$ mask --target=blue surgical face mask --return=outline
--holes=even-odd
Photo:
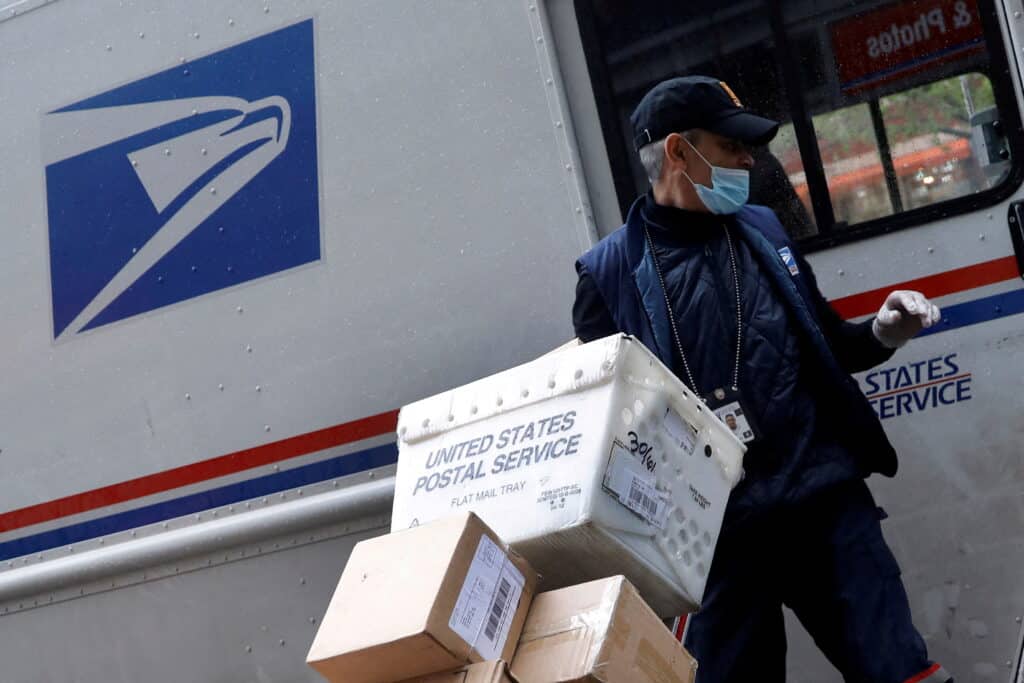
[[[734,214],[749,200],[749,171],[742,169],[732,169],[711,165],[688,139],[687,143],[710,168],[712,187],[707,187],[701,184],[696,183],[684,172],[686,177],[692,184],[700,200],[710,212],[719,215]]]

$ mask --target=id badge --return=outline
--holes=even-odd
[[[733,433],[743,444],[749,444],[757,439],[759,435],[752,416],[746,409],[741,395],[738,389],[732,388],[728,389],[717,389],[705,398],[705,403],[712,411]]]

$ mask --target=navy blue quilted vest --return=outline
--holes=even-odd
[[[854,379],[841,367],[831,349],[814,311],[813,298],[817,291],[812,275],[803,269],[792,275],[779,252],[787,248],[796,252],[784,229],[770,209],[748,204],[735,215],[737,232],[766,276],[772,283],[789,316],[823,376],[821,386],[831,387],[833,395],[828,397],[833,413],[842,417],[846,430],[837,437],[847,444],[866,472],[876,471],[888,476],[895,474],[897,465],[896,456],[873,410]],[[577,271],[585,270],[593,279],[606,303],[610,314],[621,331],[637,338],[668,367],[673,367],[673,343],[664,294],[644,235],[641,197],[632,206],[625,224],[579,258]]]

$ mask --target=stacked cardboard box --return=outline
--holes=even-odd
[[[388,683],[449,670],[471,663],[497,659],[511,660],[538,578],[527,562],[512,551],[472,513],[463,513],[423,526],[360,542],[353,550],[308,655],[306,661],[329,681],[341,683]]]
[[[500,660],[476,664],[451,672],[416,679],[405,683],[694,683],[697,664],[624,577],[618,576],[539,594],[533,601],[511,665]]]
[[[618,576],[539,594],[533,602],[511,666],[511,675],[520,683],[560,683],[579,682],[622,683],[694,683],[697,664],[625,578]]]
[[[584,683],[693,683],[696,664],[627,579],[617,576],[534,595],[538,575],[473,514],[465,513],[401,532],[364,541],[354,548],[306,660],[331,683]]]

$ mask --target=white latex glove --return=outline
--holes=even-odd
[[[876,338],[887,348],[899,348],[923,329],[928,328],[940,321],[941,317],[939,308],[933,304],[919,291],[897,290],[889,294],[873,322],[872,330]]]

